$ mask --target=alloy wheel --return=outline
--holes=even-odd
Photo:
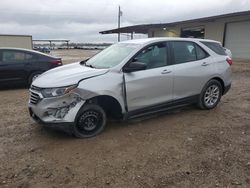
[[[214,84],[214,85],[209,86],[206,91],[204,97],[204,101],[206,105],[210,107],[211,106],[212,106],[216,104],[219,98],[220,94],[220,90],[219,86],[218,86]]]

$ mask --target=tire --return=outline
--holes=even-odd
[[[105,112],[99,105],[95,104],[86,104],[80,109],[75,120],[75,121],[73,129],[73,133],[76,137],[81,138],[86,138],[93,137],[102,132],[104,129],[106,125],[106,114]]]
[[[41,72],[35,72],[31,74],[28,79],[28,83],[26,83],[30,86],[35,78],[42,74]]]
[[[208,82],[207,83],[202,90],[201,94],[200,95],[198,104],[199,108],[208,110],[211,109],[215,108],[219,102],[221,98],[223,89],[222,90],[222,86],[220,82],[216,80],[213,79]]]

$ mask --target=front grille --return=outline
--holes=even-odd
[[[30,92],[30,103],[33,104],[37,104],[41,99],[39,95],[38,94],[31,91]]]

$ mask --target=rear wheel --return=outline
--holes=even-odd
[[[222,95],[222,86],[220,82],[216,80],[210,80],[205,86],[202,91],[200,95],[199,102],[198,104],[201,109],[211,109],[216,107],[220,100]]]
[[[79,138],[86,138],[95,136],[101,132],[102,132],[106,125],[106,114],[104,110],[99,106],[95,104],[87,104],[82,107],[82,108],[78,113],[77,118],[76,118],[73,130],[74,135]]]

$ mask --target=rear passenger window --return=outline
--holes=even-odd
[[[174,42],[172,42],[173,53],[174,53],[175,64],[178,64],[192,61],[196,61],[196,55],[194,43],[190,42],[178,41]]]
[[[200,60],[205,58],[209,56],[207,52],[203,50],[200,46],[195,43],[186,41],[174,41],[176,42],[172,42],[171,41],[174,55],[175,64],[177,64],[194,61]]]
[[[218,43],[214,42],[207,42],[199,41],[202,43],[212,50],[213,51],[219,55],[226,55],[225,51],[222,46]]]
[[[25,60],[33,60],[38,59],[37,55],[28,53],[25,53]]]

